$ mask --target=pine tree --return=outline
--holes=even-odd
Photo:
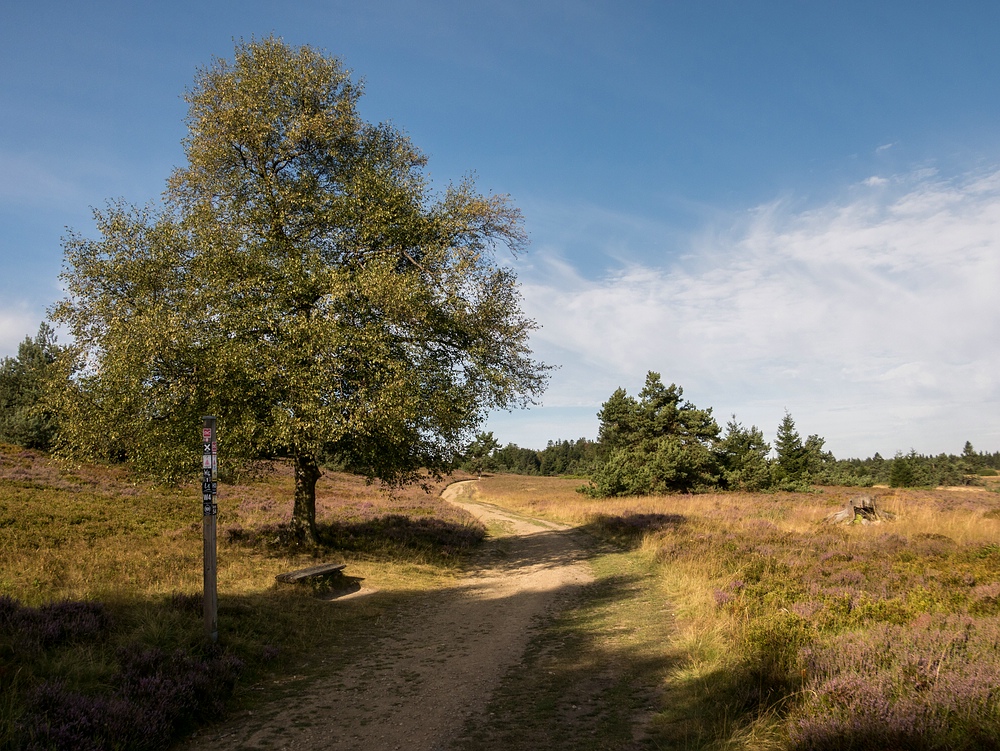
[[[796,429],[794,421],[787,409],[778,427],[774,446],[777,456],[775,465],[778,478],[783,483],[796,483],[802,481],[807,469],[807,457],[804,445],[799,434]]]
[[[45,400],[49,381],[53,378],[55,370],[54,365],[62,350],[56,343],[56,337],[52,328],[43,322],[34,338],[28,337],[19,345],[17,357],[7,357],[0,361],[0,442],[6,442],[30,448],[49,449],[56,426],[56,417]]]
[[[702,410],[683,398],[683,389],[675,384],[665,387],[658,373],[650,371],[638,399],[628,396],[624,389],[617,389],[599,413],[601,422],[599,436],[606,449],[604,460],[591,475],[590,493],[599,497],[683,491],[717,485],[719,468],[715,450],[720,430],[709,409]]]
[[[762,431],[755,426],[744,428],[733,415],[726,427],[726,433],[718,445],[718,451],[725,488],[753,492],[763,490],[771,486],[772,479],[768,457],[771,447],[764,439]]]

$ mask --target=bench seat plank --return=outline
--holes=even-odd
[[[339,573],[346,567],[346,564],[339,564],[327,563],[290,572],[279,574],[275,577],[277,581],[287,583],[292,583],[320,575]]]

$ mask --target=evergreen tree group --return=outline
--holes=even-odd
[[[618,387],[599,410],[599,440],[551,441],[540,451],[508,444],[501,449],[498,444],[482,458],[478,448],[486,438],[496,443],[491,433],[480,436],[463,459],[462,466],[471,470],[536,475],[569,475],[589,477],[585,492],[597,497],[722,489],[750,492],[807,490],[814,485],[917,487],[955,486],[976,483],[978,476],[996,475],[1000,469],[1000,453],[978,453],[968,441],[959,455],[926,456],[911,450],[887,460],[877,453],[868,459],[837,459],[825,447],[825,439],[815,433],[802,438],[788,410],[778,424],[773,448],[757,426],[744,427],[733,415],[722,431],[709,408],[701,409],[683,398],[683,389],[675,383],[665,387],[658,373],[650,372],[637,399]]]
[[[0,442],[18,445],[28,448],[46,450],[50,448],[56,427],[56,416],[47,405],[46,390],[55,370],[54,365],[62,349],[56,343],[55,333],[49,325],[42,323],[35,337],[27,337],[20,343],[17,356],[3,358],[0,362]]]

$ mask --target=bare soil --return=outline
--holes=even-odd
[[[503,534],[491,536],[469,573],[453,588],[436,592],[407,612],[401,624],[386,635],[373,634],[380,642],[369,658],[319,675],[291,695],[202,732],[183,747],[191,751],[226,749],[404,749],[415,751],[450,748],[461,739],[462,730],[482,715],[501,678],[521,661],[533,633],[559,608],[572,603],[580,589],[592,581],[585,537],[567,527],[536,519],[527,519],[490,505],[469,501],[462,489],[467,483],[454,483],[442,496],[472,513],[494,530],[503,528]],[[331,603],[331,607],[350,607],[350,600]]]

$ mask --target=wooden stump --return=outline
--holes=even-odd
[[[895,515],[880,508],[877,497],[870,495],[864,494],[855,496],[848,500],[842,509],[826,517],[824,521],[829,524],[850,523],[869,524],[894,519]]]

